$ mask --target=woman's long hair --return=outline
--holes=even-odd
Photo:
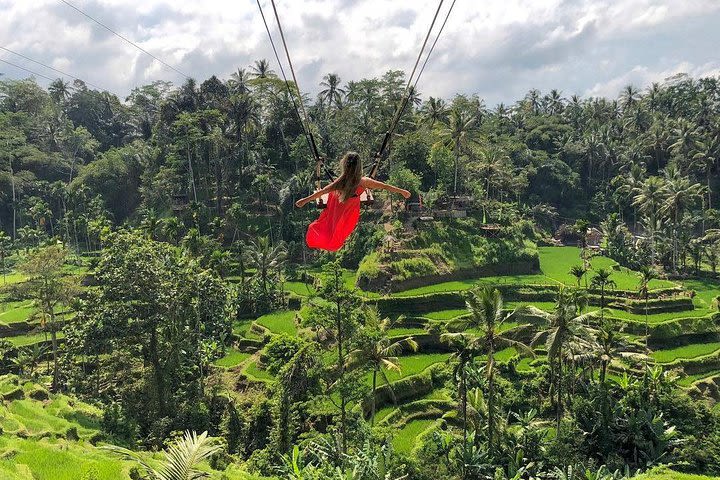
[[[362,177],[362,162],[359,154],[355,152],[347,152],[341,160],[342,173],[338,179],[336,187],[339,192],[339,196],[342,203],[355,194],[357,189],[360,184]]]

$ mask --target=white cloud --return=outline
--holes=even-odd
[[[419,88],[427,94],[449,96],[457,92],[481,94],[491,104],[515,100],[531,88],[558,88],[568,92],[615,95],[624,82],[648,83],[677,68],[699,73],[716,71],[714,51],[720,36],[715,26],[720,22],[720,2],[714,0],[469,0],[458,1]],[[410,69],[437,6],[437,0],[278,0],[278,8],[302,88],[313,93],[325,72],[337,72],[345,81],[379,75],[390,69]],[[78,6],[180,70],[201,81],[213,74],[223,77],[259,58],[274,59],[254,0],[70,0]],[[54,0],[0,0],[0,9],[5,17],[0,28],[0,44],[123,95],[133,87],[159,78],[182,82],[182,77],[144,55],[62,3]],[[46,74],[41,68],[4,52],[0,57]],[[21,77],[25,74],[2,64],[0,71],[10,78]],[[273,12],[267,0],[262,0],[269,23],[274,24]]]
[[[720,76],[720,62],[709,62],[702,65],[694,65],[688,62],[682,62],[670,68],[662,70],[655,70],[648,67],[639,65],[632,68],[628,71],[618,76],[603,82],[597,83],[590,88],[585,93],[586,96],[615,98],[625,86],[632,85],[636,87],[645,87],[655,82],[661,82],[679,74],[686,74],[696,78],[712,76]]]

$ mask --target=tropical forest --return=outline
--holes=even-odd
[[[0,78],[0,478],[10,480],[198,479],[231,480],[509,480],[532,479],[582,480],[708,480],[720,473],[720,78],[679,74],[645,86],[628,85],[609,98],[532,89],[512,103],[489,105],[478,95],[425,96],[409,71],[391,70],[377,77],[349,79],[330,72],[307,94],[275,60],[258,59],[227,76],[137,85],[126,98],[93,88],[80,79]],[[408,199],[381,189],[363,197],[358,225],[337,252],[309,248],[304,238],[309,225],[328,210],[295,204],[341,173],[340,158],[354,150],[379,179],[411,193]]]

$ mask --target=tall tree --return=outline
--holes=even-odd
[[[565,365],[565,358],[569,349],[576,351],[591,351],[593,346],[592,333],[586,324],[596,316],[595,311],[583,314],[579,313],[578,303],[571,292],[561,289],[558,294],[557,302],[553,312],[546,312],[534,307],[528,307],[529,314],[544,319],[547,323],[546,328],[538,332],[533,339],[533,346],[543,341],[548,354],[548,361],[551,367],[551,380],[556,396],[556,429],[560,431],[560,424],[563,414],[563,399],[562,390]]]
[[[77,279],[64,273],[63,268],[67,257],[67,253],[63,246],[54,245],[31,252],[25,261],[20,265],[20,269],[29,279],[24,283],[23,289],[29,297],[34,299],[44,323],[50,328],[52,344],[53,370],[52,389],[57,392],[59,385],[59,374],[60,376],[57,333],[60,329],[60,324],[57,320],[58,310],[69,305],[72,300],[77,294],[79,287]]]
[[[392,389],[391,383],[386,374],[386,370],[401,372],[401,367],[398,357],[406,348],[413,351],[418,350],[418,344],[412,337],[393,341],[387,337],[386,330],[390,324],[389,319],[384,319],[377,327],[374,332],[371,331],[368,339],[361,342],[360,347],[350,352],[347,357],[347,363],[350,368],[361,366],[370,368],[372,372],[371,411],[371,426],[375,421],[377,378],[379,374],[387,387]],[[376,316],[372,312],[371,318]]]

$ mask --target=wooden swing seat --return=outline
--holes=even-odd
[[[375,203],[374,197],[371,191],[366,188],[360,195],[360,201],[361,205],[371,205]],[[329,194],[325,194],[316,200],[316,204],[317,208],[322,209],[327,207],[328,198]],[[319,190],[315,190],[316,193]]]

